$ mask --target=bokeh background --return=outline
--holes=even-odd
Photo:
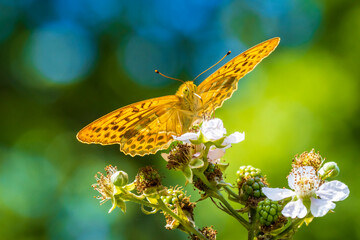
[[[165,177],[163,182],[167,185],[185,184],[181,173],[168,171],[159,155],[133,158],[120,153],[118,145],[106,146],[80,144],[75,137],[77,131],[93,120],[119,107],[145,99],[174,93],[180,83],[154,74],[154,68],[173,77],[190,80],[221,58],[230,49],[232,53],[225,62],[250,47],[272,37],[278,36],[282,38],[279,47],[252,72],[239,82],[239,89],[215,114],[223,120],[228,132],[241,131],[246,132],[246,140],[229,149],[225,157],[231,163],[226,175],[229,182],[234,182],[236,169],[241,165],[251,164],[262,169],[273,187],[287,186],[286,177],[290,169],[291,160],[295,154],[314,148],[330,161],[336,161],[342,170],[338,179],[349,185],[351,193],[349,198],[337,204],[336,213],[315,220],[311,225],[300,230],[294,239],[360,239],[359,201],[360,109],[359,101],[360,57],[360,2],[351,0],[338,1],[304,0],[175,0],[131,1],[109,0],[0,0],[0,191],[0,239],[185,239],[186,235],[178,231],[166,231],[163,215],[144,216],[136,204],[129,204],[125,215],[118,209],[109,215],[110,202],[101,206],[93,196],[98,194],[89,186],[95,181],[93,175],[110,163],[126,171],[132,180],[140,166],[155,165]],[[218,239],[246,239],[246,234],[236,222],[212,206],[211,201],[199,202],[196,211],[196,221],[199,227],[213,225],[219,232]],[[198,194],[190,187],[188,191],[196,201]],[[199,78],[198,84],[214,70]]]

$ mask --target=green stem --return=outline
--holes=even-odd
[[[158,204],[153,204],[149,202],[138,198],[134,198],[134,197],[130,195],[131,196],[128,195],[127,199],[125,196],[125,199],[139,204],[142,205],[153,208],[157,209],[161,208],[160,209],[165,212],[178,221],[179,221],[182,226],[187,230],[188,234],[192,233],[201,239],[202,239],[206,240],[207,238],[193,226],[188,222],[187,222],[182,219],[168,208],[161,200],[157,200]]]
[[[194,174],[201,179],[201,180],[209,189],[207,192],[208,195],[213,197],[221,201],[234,218],[235,218],[247,229],[249,229],[249,223],[240,215],[237,212],[226,200],[218,189],[216,189],[216,187],[210,183],[206,177],[202,172],[195,170],[194,169]]]
[[[207,238],[193,226],[190,222],[186,221],[185,221],[168,208],[161,200],[158,200],[158,202],[160,209],[168,214],[175,219],[180,222],[180,223],[187,231],[190,236],[192,235],[189,233],[192,233],[201,239],[202,239],[206,240]]]
[[[248,240],[253,240],[255,236],[256,232],[256,226],[257,228],[255,216],[256,214],[256,210],[254,208],[250,208],[249,214],[249,218],[250,228],[248,230]]]
[[[240,215],[237,212],[226,200],[223,196],[219,190],[215,190],[213,194],[215,198],[216,198],[222,202],[225,206],[231,213],[231,215],[237,219],[248,231],[250,227],[250,226],[248,222]]]
[[[225,189],[227,193],[235,198],[240,201],[241,200],[239,195],[232,191],[228,186],[224,186],[223,188]]]

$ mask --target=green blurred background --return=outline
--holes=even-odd
[[[339,180],[349,185],[351,193],[349,198],[337,204],[335,213],[315,220],[310,226],[302,228],[294,239],[360,239],[359,221],[359,141],[360,16],[360,2],[351,0],[338,1],[296,0],[225,0],[153,0],[120,1],[116,0],[0,0],[0,127],[0,239],[185,239],[186,235],[178,231],[171,232],[164,229],[165,222],[162,215],[145,216],[135,204],[129,204],[126,216],[118,209],[108,215],[110,203],[100,206],[90,185],[95,182],[93,175],[110,163],[126,171],[132,180],[140,166],[151,165],[158,167],[166,185],[184,184],[185,180],[179,172],[168,171],[159,155],[133,159],[119,152],[119,145],[105,146],[80,144],[75,137],[77,131],[93,120],[117,108],[137,101],[174,93],[180,83],[154,74],[154,68],[168,75],[186,80],[191,79],[217,61],[230,49],[233,53],[225,62],[250,47],[272,37],[282,37],[279,47],[250,74],[239,82],[239,89],[215,114],[223,120],[228,132],[241,131],[246,132],[246,140],[229,149],[224,157],[231,163],[226,175],[229,182],[234,182],[237,167],[249,164],[261,168],[273,187],[287,186],[286,177],[290,169],[291,160],[295,154],[314,148],[330,161],[336,161],[341,169]],[[213,225],[219,232],[218,239],[246,239],[246,234],[234,219],[229,218],[206,201],[199,203],[196,209],[196,221],[199,227]],[[196,201],[199,195],[189,187],[188,191]],[[214,70],[199,78],[198,83]]]

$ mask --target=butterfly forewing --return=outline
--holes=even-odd
[[[238,81],[244,76],[255,68],[255,66],[271,53],[277,46],[280,40],[279,38],[273,38],[257,45],[242,53],[231,60],[222,67],[207,78],[198,86],[198,94],[201,96],[203,103],[201,114],[208,117],[211,116],[215,109],[221,107],[224,101],[232,96],[233,93],[237,88]]]
[[[140,144],[142,138],[139,142],[133,138],[146,129],[153,134],[158,130],[158,123],[167,118],[169,112],[179,108],[180,101],[178,96],[172,95],[146,100],[123,107],[108,114],[96,120],[81,130],[77,135],[78,140],[85,143],[98,143],[103,145],[121,143],[121,150],[128,154],[132,153],[137,154],[136,149],[132,148],[128,148],[128,145],[132,146],[134,144]],[[171,134],[178,134],[175,129],[164,129]],[[168,121],[172,122],[176,120],[168,119]]]

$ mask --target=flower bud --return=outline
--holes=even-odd
[[[128,174],[126,172],[122,171],[117,171],[112,175],[111,176],[111,182],[116,186],[120,187],[124,186],[128,184]]]
[[[324,164],[319,171],[319,176],[320,174],[321,179],[333,178],[339,175],[340,171],[339,167],[338,167],[337,163],[333,162],[328,162]]]

